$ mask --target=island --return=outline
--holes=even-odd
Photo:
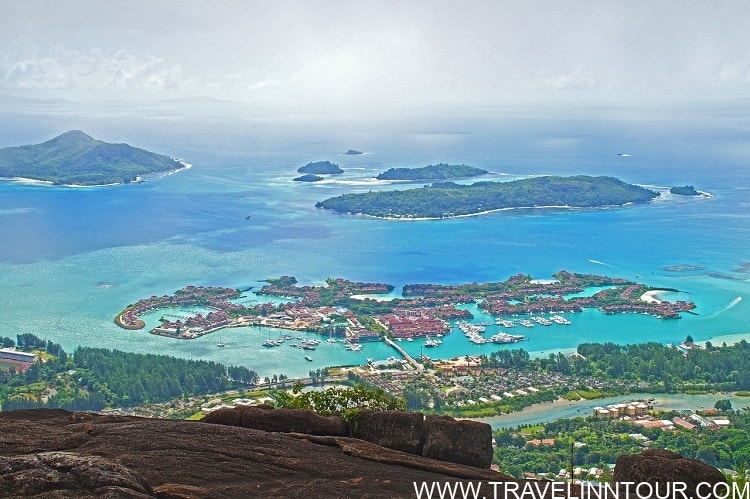
[[[344,154],[347,155],[360,155],[365,154],[361,151],[355,150],[354,149],[350,149]]]
[[[675,186],[670,189],[671,194],[687,196],[698,196],[702,194],[694,189],[693,185],[687,185],[685,186]]]
[[[299,177],[293,179],[294,181],[303,182],[318,182],[324,180],[324,177],[318,176],[320,175],[310,174],[306,174]]]
[[[27,179],[50,183],[56,185],[72,185],[89,186],[123,184],[142,180],[141,176],[150,173],[175,171],[190,166],[170,157],[130,146],[123,143],[115,144],[98,141],[80,130],[71,130],[41,144],[0,149],[0,177],[18,179]]]
[[[453,179],[470,177],[488,174],[488,171],[467,165],[452,165],[442,163],[435,165],[430,165],[420,168],[391,168],[375,177],[379,180],[412,180],[416,181]]]
[[[679,319],[682,312],[691,312],[695,305],[685,301],[670,302],[662,298],[662,292],[678,290],[655,288],[622,278],[574,273],[562,270],[554,275],[555,281],[539,281],[521,273],[502,282],[449,285],[431,284],[408,284],[403,287],[402,297],[382,297],[395,289],[391,284],[355,282],[340,278],[329,278],[323,286],[298,285],[295,278],[287,276],[269,280],[257,293],[258,297],[269,296],[277,299],[249,307],[236,302],[243,295],[240,290],[218,287],[188,286],[170,295],[148,297],[128,306],[115,317],[116,324],[125,329],[136,330],[146,327],[142,315],[164,309],[204,307],[205,311],[189,316],[162,316],[159,325],[150,330],[152,334],[179,339],[189,340],[224,328],[259,326],[319,334],[344,340],[349,350],[357,350],[361,342],[425,338],[427,347],[438,347],[441,342],[439,338],[453,331],[454,326],[462,331],[472,343],[513,343],[526,339],[523,335],[500,332],[488,338],[483,337],[484,328],[469,322],[474,316],[465,306],[474,303],[484,312],[493,316],[501,327],[568,326],[572,321],[561,314],[575,314],[594,307],[605,314],[633,313],[650,315],[662,319]],[[262,344],[267,347],[280,346],[290,335],[279,336],[278,340],[270,338]],[[307,340],[290,345],[314,351],[315,342]],[[581,296],[585,290],[594,291],[590,296]]]
[[[595,177],[579,175],[566,177],[556,176],[543,176],[504,182],[484,181],[465,186],[452,182],[441,182],[414,189],[345,194],[316,203],[316,207],[331,210],[344,214],[360,214],[389,219],[436,219],[481,214],[503,209],[520,208],[597,208],[649,202],[661,194],[642,187],[626,183],[613,177]]]
[[[344,172],[338,165],[329,161],[318,161],[309,163],[304,166],[300,167],[297,171],[300,173],[315,174],[340,174]]]

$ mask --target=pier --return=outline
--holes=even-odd
[[[422,373],[425,367],[415,359],[399,345],[391,340],[390,338],[384,336],[384,341],[389,345],[398,351],[415,369],[418,373]]]

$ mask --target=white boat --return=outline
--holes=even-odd
[[[425,347],[435,347],[439,346],[440,343],[439,343],[428,336],[427,335],[425,343]]]
[[[309,355],[307,355],[303,358],[306,358],[304,359],[311,362],[313,360],[311,356]]]
[[[509,343],[513,343],[524,340],[526,338],[521,335],[513,335],[503,332],[499,332],[488,339],[492,342],[502,344]]]

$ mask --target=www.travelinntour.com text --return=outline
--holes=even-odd
[[[693,489],[684,482],[665,482],[659,483],[637,482],[627,482],[592,484],[572,484],[564,482],[542,481],[512,482],[477,481],[413,482],[416,499],[534,499],[538,498],[565,499],[711,499],[750,499],[750,482],[713,483],[701,482]]]

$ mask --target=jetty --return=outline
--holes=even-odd
[[[424,365],[420,363],[415,359],[404,349],[399,345],[389,338],[384,336],[384,341],[389,345],[398,351],[409,364],[413,366],[418,373],[422,373],[424,370]]]

